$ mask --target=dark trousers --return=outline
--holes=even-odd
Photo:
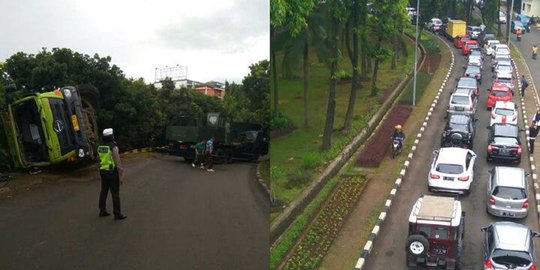
[[[206,156],[206,163],[205,165],[207,169],[211,169],[213,168],[213,164],[214,160],[213,159],[213,155],[211,153],[207,153]]]
[[[535,138],[530,138],[529,141],[529,145],[530,153],[533,153],[534,151]]]
[[[204,162],[204,154],[196,154],[195,160],[194,162],[195,166],[199,166],[203,164]]]
[[[115,169],[111,171],[104,170],[100,170],[101,182],[101,190],[99,198],[99,208],[101,212],[106,212],[106,202],[108,194],[109,188],[112,196],[113,204],[113,212],[115,216],[121,215],[120,204],[119,190],[120,186],[119,175],[118,171]]]
[[[522,85],[521,89],[522,93],[522,97],[524,97],[525,93],[526,87],[523,87]]]

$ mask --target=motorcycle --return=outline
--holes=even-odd
[[[521,35],[517,35],[517,41],[521,41]]]
[[[536,60],[537,54],[538,53],[532,53],[532,59],[535,60]]]
[[[396,138],[394,138],[392,144],[392,158],[394,158],[401,153],[403,145],[402,144],[402,139]]]

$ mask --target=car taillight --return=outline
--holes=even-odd
[[[484,263],[484,268],[489,270],[493,270],[494,269],[493,265],[490,260],[486,261]]]
[[[488,146],[487,152],[489,153],[492,153],[493,149],[493,147],[491,144],[489,145]]]
[[[534,265],[532,265],[530,269],[531,270],[537,270],[537,267]]]
[[[495,205],[495,200],[493,196],[491,196],[489,200],[490,204],[491,205]]]
[[[517,150],[517,154],[520,155],[522,154],[522,147],[520,146],[518,146]]]
[[[430,178],[435,179],[440,179],[440,175],[435,174],[431,173],[430,174]]]
[[[524,202],[523,207],[524,208],[528,208],[529,206],[528,200]]]
[[[469,180],[469,176],[465,176],[463,177],[459,177],[458,180],[463,181],[468,181]]]

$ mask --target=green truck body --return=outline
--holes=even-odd
[[[186,161],[191,162],[195,157],[195,145],[197,142],[206,141],[213,136],[214,140],[214,155],[218,162],[225,163],[229,162],[235,159],[256,161],[259,157],[268,154],[268,143],[266,131],[259,124],[243,123],[232,123],[218,113],[208,113],[207,118],[203,119],[186,118],[181,124],[167,126],[166,138],[169,143],[169,153],[173,155],[184,157]]]

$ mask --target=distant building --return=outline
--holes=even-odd
[[[178,80],[173,80],[175,87],[179,89],[179,88],[188,87],[194,88],[198,85],[202,83],[200,82],[187,79],[180,79]],[[154,86],[159,89],[162,88],[162,83],[160,82],[156,82],[155,81]]]
[[[521,14],[524,14],[528,16],[532,16],[534,15],[535,17],[540,16],[540,0],[522,0],[522,5],[520,9],[521,10]]]
[[[205,83],[201,83],[195,86],[195,89],[202,94],[210,96],[214,96],[223,99],[225,94],[225,84],[218,82],[214,81],[210,81]]]

